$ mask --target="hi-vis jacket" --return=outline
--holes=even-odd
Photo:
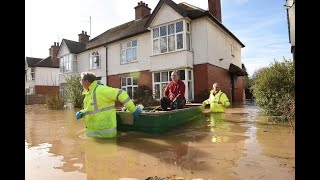
[[[115,101],[120,101],[132,114],[137,108],[133,102],[126,92],[120,89],[106,86],[100,85],[95,81],[89,85],[88,90],[84,90],[82,94],[85,95],[84,102],[84,109],[79,110],[84,113],[85,122],[86,126],[86,132],[87,136],[93,137],[110,138],[116,137],[117,133],[116,125],[117,126],[115,105]]]
[[[226,94],[221,91],[221,90],[216,94],[214,96],[213,91],[211,89],[209,99],[208,99],[203,102],[206,104],[210,104],[210,111],[213,112],[225,112],[225,108],[229,106],[230,106],[230,104],[229,100],[226,95]],[[223,104],[218,104],[218,101],[221,101],[222,103]]]

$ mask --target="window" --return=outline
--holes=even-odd
[[[193,91],[192,76],[192,71],[191,70],[187,70],[188,74],[188,79],[187,77],[188,81],[187,79],[188,84],[187,88],[188,86],[188,100],[192,100],[193,98]]]
[[[153,54],[158,54],[170,52],[179,50],[184,49],[184,21],[178,21],[178,22],[155,28],[152,30],[153,48]],[[188,42],[190,38],[190,26],[188,22],[187,24],[187,31],[186,29],[187,35],[187,40]],[[188,49],[190,45],[187,41],[187,49]]]
[[[121,54],[120,52],[121,60],[121,64],[129,63],[135,61],[137,61],[137,40],[132,40],[134,41],[131,41],[124,43],[121,44]]]
[[[70,54],[69,54],[67,55],[66,55],[60,58],[60,73],[74,72],[76,70],[71,68],[76,68],[76,60],[73,61],[72,57],[75,58],[76,58],[76,57]]]
[[[187,24],[186,35],[186,49],[189,50],[190,50],[191,39],[190,36],[190,24],[189,23],[185,23]]]
[[[230,45],[231,55],[234,56],[234,46],[232,42]]]
[[[133,97],[134,93],[136,90],[138,86],[137,83],[137,78],[133,77],[125,77],[121,78],[121,89],[127,92],[127,93],[131,99],[135,99]]]
[[[26,89],[26,94],[31,95],[29,94],[34,94],[34,89],[32,88],[26,88],[25,91]]]
[[[171,80],[171,73],[174,71],[165,71],[163,72],[157,72],[153,73],[153,87],[154,97],[155,99],[159,99],[163,97],[163,93],[168,83],[169,84]],[[180,80],[182,80],[185,84],[187,89],[187,87],[185,79],[185,70],[179,70]]]
[[[35,69],[33,68],[31,68],[31,80],[35,80]]]
[[[101,77],[96,77],[96,79],[97,83],[103,85],[101,82],[102,77],[101,79]]]
[[[100,68],[100,56],[98,52],[93,52],[92,54],[91,52],[90,59],[90,69],[95,69]]]

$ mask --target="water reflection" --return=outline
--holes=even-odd
[[[293,177],[294,172],[284,172],[285,168],[280,171],[274,168],[292,166],[294,159],[294,152],[287,149],[294,148],[293,138],[288,140],[288,133],[282,128],[273,128],[256,123],[260,121],[259,109],[254,106],[245,104],[229,108],[226,113],[218,114],[207,114],[161,135],[153,135],[136,132],[119,133],[118,138],[113,140],[103,139],[96,139],[85,137],[84,121],[75,121],[74,116],[76,109],[54,110],[49,110],[43,106],[26,106],[25,133],[26,145],[25,149],[26,157],[26,176],[30,179],[78,179],[113,179],[128,178],[145,179],[149,177],[171,177],[178,176],[187,179],[201,178],[206,179],[252,179],[251,177],[258,177],[254,173],[259,174],[263,168],[270,172],[274,171],[286,180],[286,175]],[[263,174],[263,178],[271,176]]]

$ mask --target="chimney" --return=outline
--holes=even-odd
[[[209,11],[216,19],[222,23],[221,14],[221,4],[220,0],[208,0],[208,3]]]
[[[138,5],[134,8],[135,10],[135,20],[142,18],[147,15],[150,15],[150,10],[151,10],[148,6],[148,4],[146,4],[142,1],[138,2]]]
[[[87,35],[87,32],[82,31],[82,33],[77,35],[79,36],[79,42],[81,43],[85,43],[89,41],[89,37],[91,36]]]
[[[59,48],[59,44],[58,42],[54,42],[54,46],[53,44],[49,50],[49,54],[51,57],[52,66],[57,67],[59,66],[59,61],[57,57],[57,53]]]

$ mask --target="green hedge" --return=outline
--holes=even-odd
[[[291,120],[295,118],[295,72],[294,63],[290,60],[283,59],[285,60],[281,62],[277,61],[272,62],[269,67],[262,68],[257,71],[253,74],[253,84],[251,88],[253,95],[255,99],[255,103],[262,109],[262,113],[267,115],[284,117],[285,120]]]

